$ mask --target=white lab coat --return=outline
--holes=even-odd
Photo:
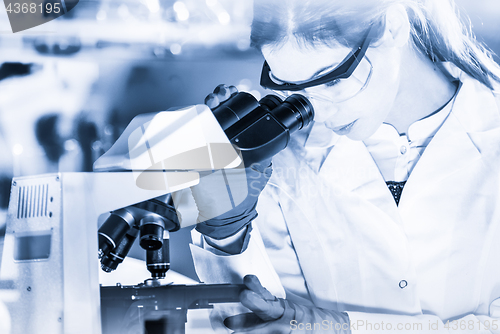
[[[347,312],[353,325],[352,333],[372,333],[367,323],[372,323],[373,333],[383,333],[380,323],[404,333],[445,333],[472,329],[469,333],[500,333],[500,128],[499,101],[490,90],[473,79],[462,74],[462,85],[450,114],[425,151],[407,181],[398,207],[363,142],[349,140],[346,136],[339,138],[319,172],[291,145],[273,159],[274,175],[259,200],[258,213],[247,249],[241,254],[230,256],[217,255],[203,248],[203,239],[194,232],[192,250],[198,275],[203,281],[212,283],[241,282],[241,277],[249,273],[256,274],[267,288],[274,294],[302,304]],[[456,322],[444,327],[448,320]]]

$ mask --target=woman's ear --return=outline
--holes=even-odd
[[[388,7],[386,14],[385,21],[385,30],[379,45],[383,45],[387,47],[401,47],[405,45],[409,42],[410,34],[410,24],[408,15],[406,10],[404,6],[400,4],[395,4]]]

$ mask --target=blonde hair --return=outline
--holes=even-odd
[[[254,46],[258,48],[269,45],[278,47],[289,38],[294,38],[306,48],[319,44],[328,44],[338,43],[352,48],[358,46],[369,28],[376,23],[384,28],[386,8],[394,4],[401,4],[406,8],[411,26],[411,34],[413,46],[433,61],[451,62],[463,71],[492,89],[500,83],[500,69],[493,59],[491,50],[477,41],[471,30],[470,21],[466,25],[453,0],[350,0],[346,1],[328,0],[255,0],[251,39]],[[379,29],[380,37],[384,29]]]

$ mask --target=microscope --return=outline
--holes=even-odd
[[[249,94],[240,91],[212,111],[205,104],[173,109],[157,113],[140,115],[134,118],[114,145],[94,163],[94,173],[62,173],[13,178],[0,271],[0,300],[5,303],[10,313],[13,333],[94,333],[98,334],[135,333],[184,334],[187,309],[212,308],[214,303],[238,302],[243,285],[224,284],[166,285],[160,284],[170,267],[169,234],[196,222],[182,222],[175,207],[175,192],[198,184],[201,171],[243,168],[273,156],[287,146],[292,133],[305,127],[313,120],[314,112],[308,100],[300,95],[293,95],[284,100],[270,94],[259,101]],[[136,238],[146,253],[146,266],[152,276],[140,284],[129,286],[99,286],[99,271],[112,272],[123,262]]]

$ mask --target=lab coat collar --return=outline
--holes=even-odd
[[[377,166],[364,143],[360,141],[355,141],[343,136],[342,136],[333,148],[321,169],[320,174],[325,180],[342,188],[346,191],[355,193],[365,200],[369,201],[376,207],[391,217],[395,221],[399,223],[400,219],[396,204]]]
[[[435,185],[445,178],[470,165],[481,158],[491,168],[499,168],[500,119],[495,97],[489,89],[477,81],[462,73],[459,77],[463,81],[462,86],[456,97],[452,110],[442,126],[428,146],[412,172],[404,188],[399,205],[402,211],[406,205],[413,204],[418,196],[425,196],[426,191],[435,191]],[[336,140],[336,144],[332,148],[320,172],[347,191],[352,191],[390,215],[395,222],[401,222],[400,213],[384,180],[365,145],[359,141],[354,141],[342,136]]]
[[[405,206],[413,203],[418,196],[425,196],[426,191],[435,191],[435,185],[445,178],[456,173],[461,170],[470,166],[479,160],[493,168],[499,168],[498,155],[500,139],[500,119],[495,97],[489,89],[475,80],[463,74],[460,78],[464,81],[455,101],[451,112],[443,125],[429,144],[406,183],[400,202],[400,207],[403,211]]]

